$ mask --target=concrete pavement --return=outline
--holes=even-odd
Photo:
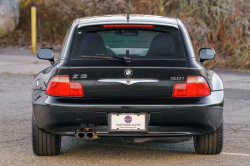
[[[33,55],[31,52],[31,50],[20,48],[4,48],[0,49],[0,73],[11,74],[31,75],[33,76],[35,75],[42,70],[50,66],[50,62],[46,60],[41,60],[37,58],[37,55]],[[57,59],[59,55],[56,51],[55,55],[55,59]]]

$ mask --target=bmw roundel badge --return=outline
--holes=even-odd
[[[131,69],[125,69],[124,73],[126,77],[128,77],[132,76],[133,72]]]

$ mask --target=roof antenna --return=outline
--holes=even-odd
[[[127,21],[128,24],[129,22],[130,16],[129,15],[129,11],[127,11],[127,17],[126,15]]]

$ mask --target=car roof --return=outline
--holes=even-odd
[[[176,18],[164,17],[165,16],[148,15],[136,14],[132,14],[128,15],[130,16],[129,21],[127,19],[127,15],[125,14],[123,15],[109,15],[101,16],[87,17],[76,19],[79,21],[78,28],[85,26],[99,25],[108,24],[149,24],[160,25],[169,26],[173,27],[178,28],[177,22]]]

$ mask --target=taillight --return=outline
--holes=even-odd
[[[63,76],[55,76],[51,78],[49,82],[46,90],[46,94],[53,96],[67,96],[76,97],[80,97],[84,96],[82,84],[77,82],[70,82],[70,78],[71,77],[62,75]]]
[[[206,96],[210,95],[210,89],[207,82],[205,78],[201,76],[187,76],[187,79],[185,83],[176,83],[174,86],[173,93],[173,97],[199,97]]]
[[[149,28],[153,28],[153,25],[143,25],[129,24],[122,24],[120,25],[117,24],[113,25],[105,25],[102,27],[107,28],[119,27],[117,28],[122,27],[134,27]]]

